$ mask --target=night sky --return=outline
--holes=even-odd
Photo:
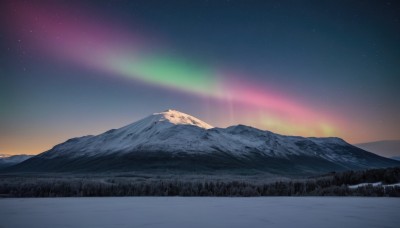
[[[13,1],[0,2],[1,31],[0,36],[0,153],[13,154],[34,154],[42,152],[72,137],[101,133],[110,129],[124,126],[151,114],[171,108],[190,114],[218,127],[240,124],[248,125],[282,134],[308,136],[338,136],[352,143],[400,138],[400,3],[396,1],[176,1]]]

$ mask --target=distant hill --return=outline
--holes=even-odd
[[[23,154],[19,155],[12,155],[0,154],[0,169],[9,167],[20,163],[32,157],[34,156],[32,155],[27,155]]]
[[[395,156],[393,157],[390,158],[396,160],[400,161],[400,156]]]
[[[358,144],[354,145],[356,146],[367,151],[386,157],[391,158],[396,157],[400,157],[400,140],[383,140],[385,141],[380,141],[370,142]]]

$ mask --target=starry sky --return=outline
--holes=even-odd
[[[174,109],[190,114],[218,127],[243,124],[287,135],[316,136],[321,137],[336,136],[353,143],[400,138],[400,3],[395,1],[206,1],[156,1],[152,0],[118,1],[37,1],[7,0],[0,3],[1,30],[0,35],[0,154],[38,154],[72,137],[99,133],[129,124],[153,113]]]

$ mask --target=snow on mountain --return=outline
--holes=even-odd
[[[110,153],[143,149],[176,149],[176,147],[183,149],[189,149],[188,141],[196,141],[197,136],[208,129],[212,129],[212,126],[190,115],[174,110],[167,110],[160,113],[156,113],[122,128],[110,130],[102,134],[95,136],[87,136],[71,139],[54,147],[51,151],[59,151],[51,156],[65,155],[72,156],[77,156],[84,155],[91,156]]]
[[[73,156],[95,156],[113,153],[130,153],[136,151],[156,152],[161,151],[173,153],[183,152],[188,153],[213,153],[219,151],[228,152],[236,156],[244,156],[252,152],[258,152],[266,156],[285,157],[292,155],[298,155],[317,156],[332,161],[340,160],[343,161],[355,161],[353,156],[344,154],[339,155],[335,152],[338,146],[351,146],[341,139],[337,138],[317,138],[313,137],[309,138],[289,136],[285,136],[243,125],[232,126],[227,128],[214,128],[210,125],[190,115],[174,110],[168,110],[160,113],[156,113],[136,122],[121,128],[110,130],[102,134],[95,136],[87,136],[71,139],[62,144],[56,146],[46,154],[50,156],[58,156],[62,155]]]
[[[91,165],[101,166],[95,162],[107,156],[107,166],[114,166],[117,159],[124,159],[117,164],[126,163],[129,169],[137,161],[136,167],[145,164],[151,164],[154,159],[162,165],[167,163],[184,162],[185,166],[199,165],[204,168],[214,161],[216,167],[222,164],[234,165],[238,168],[242,165],[250,166],[254,164],[263,168],[269,164],[279,170],[284,162],[288,168],[298,165],[300,169],[333,169],[337,167],[344,169],[359,167],[366,168],[393,165],[395,161],[383,158],[355,147],[338,138],[309,138],[293,136],[285,136],[243,125],[232,126],[227,128],[216,128],[190,115],[174,110],[167,110],[160,113],[156,113],[124,127],[117,129],[113,129],[96,136],[87,136],[71,139],[54,147],[50,150],[35,157],[34,161],[50,161],[55,159],[59,161],[64,159],[71,160],[78,159],[81,163],[84,157]],[[28,164],[33,162],[30,160],[20,165]],[[132,159],[131,163],[127,162],[127,158]]]
[[[95,136],[87,136],[71,139],[62,144],[58,145],[51,150],[49,156],[57,156],[61,155],[76,156],[86,155],[87,156],[97,156],[101,154],[117,153],[129,153],[133,151],[167,151],[173,153],[181,152],[190,153],[212,153],[218,151],[223,151],[231,153],[236,156],[246,155],[250,152],[258,152],[268,156],[273,156],[286,157],[289,155],[318,155],[323,156],[329,160],[336,159],[332,154],[322,154],[313,149],[323,147],[329,152],[329,145],[346,145],[347,143],[341,139],[335,138],[309,138],[285,136],[243,125],[232,126],[227,128],[214,128],[210,125],[190,115],[174,110],[168,110],[163,112],[154,114],[136,122],[121,128],[110,130],[102,134]],[[303,149],[307,146],[307,150]]]

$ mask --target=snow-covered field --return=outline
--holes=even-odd
[[[117,198],[111,197],[109,198],[19,198],[0,199],[0,227],[4,228],[11,227],[15,228],[38,227],[44,228],[81,227],[169,227],[173,228],[182,227],[186,228],[193,227],[294,227],[320,228],[335,227],[400,227],[400,198],[367,198],[345,197],[266,197],[244,198],[180,197],[123,197]]]

